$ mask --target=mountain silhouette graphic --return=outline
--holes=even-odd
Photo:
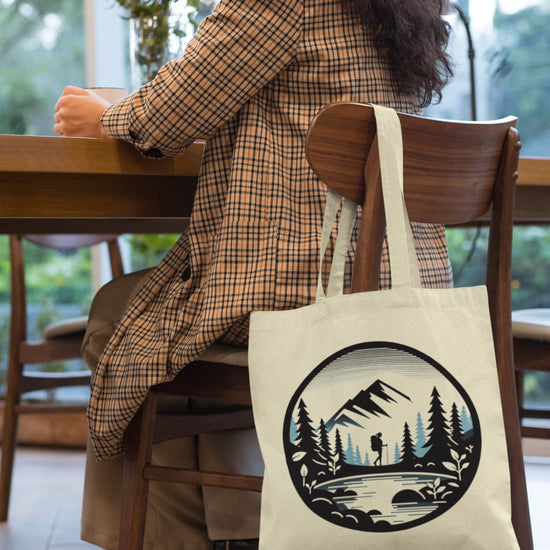
[[[398,403],[399,400],[405,399],[411,401],[410,397],[388,384],[378,379],[367,388],[361,391],[353,398],[348,400],[329,420],[326,424],[327,431],[331,431],[334,427],[341,426],[347,427],[352,426],[363,427],[354,417],[360,416],[368,419],[375,417],[385,416],[389,418],[391,415],[382,407],[383,403]]]

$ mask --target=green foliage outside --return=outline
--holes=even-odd
[[[520,226],[514,228],[512,259],[512,309],[518,309],[532,307],[550,307],[550,231],[545,227],[524,227]],[[455,286],[472,286],[478,284],[484,284],[485,274],[486,251],[488,243],[488,228],[479,228],[457,229],[447,228],[447,239],[452,262]]]
[[[521,10],[512,14],[505,14],[497,8],[494,19],[498,47],[494,48],[491,55],[491,63],[494,84],[491,88],[491,102],[498,117],[513,113],[519,117],[519,128],[523,143],[522,154],[528,156],[550,156],[550,106],[548,99],[550,92],[550,35],[548,31],[550,23],[550,0],[540,0],[538,4]]]
[[[4,383],[5,373],[5,368],[4,366],[8,356],[9,336],[9,315],[6,313],[0,315],[0,359],[2,367],[0,370],[0,382]]]
[[[52,135],[54,106],[66,82],[84,86],[84,55],[83,2],[75,0],[0,0],[0,51],[3,55],[0,67],[0,134],[27,134]]]
[[[135,234],[133,235],[127,235],[126,238],[131,247],[131,271],[135,271],[158,265],[168,250],[169,250],[179,237],[177,234]]]
[[[25,241],[24,246],[25,258],[29,265],[26,271],[28,318],[28,334],[30,339],[39,339],[42,331],[48,324],[63,319],[59,305],[76,304],[72,309],[71,317],[87,314],[92,297],[91,286],[91,259],[89,250],[60,253],[49,249],[37,247]],[[9,244],[7,236],[1,235],[0,241],[0,384],[4,383],[9,341],[9,309],[10,289]],[[33,365],[26,368],[30,370],[44,370],[52,372],[82,368],[81,362],[73,361],[69,364],[62,362],[54,362],[43,365]],[[38,312],[33,315],[30,311],[36,311],[38,305]],[[49,392],[49,397],[53,399],[53,392]]]
[[[92,298],[91,279],[91,255],[89,249],[61,252],[35,246],[25,241],[24,245],[28,306],[29,311],[36,304],[40,309],[38,314],[29,316],[28,332],[30,338],[39,338],[42,331],[48,324],[64,318],[60,312],[60,307],[69,304],[76,304],[71,315],[87,315]],[[126,270],[134,271],[157,265],[179,236],[172,234],[160,235],[127,235],[123,237],[131,246],[131,264]],[[5,382],[5,368],[8,354],[9,336],[10,266],[9,259],[9,241],[7,236],[0,234],[0,386]],[[81,369],[82,365],[77,362],[70,364],[57,362],[38,366],[28,366],[30,370],[38,368],[50,371],[59,371],[68,368]]]
[[[537,4],[510,14],[505,13],[497,6],[493,21],[493,48],[489,51],[490,83],[488,87],[489,101],[491,108],[490,118],[497,118],[512,114],[518,116],[522,146],[521,155],[550,157],[550,61],[550,0],[539,0]],[[533,307],[550,307],[550,227],[515,227],[514,232],[512,271],[512,305],[514,309]],[[448,229],[449,250],[452,258],[456,285],[465,286],[483,282],[484,251],[487,245],[487,232],[484,228],[476,240],[477,230]],[[525,379],[525,390],[527,398],[535,403],[550,400],[550,376],[544,373],[529,373]],[[459,0],[459,5],[468,15],[471,0]],[[482,37],[476,36],[473,41],[478,45]]]
[[[512,259],[512,309],[520,309],[534,307],[550,307],[550,230],[545,227],[514,227],[514,233]],[[447,230],[448,247],[453,269],[455,286],[471,286],[485,283],[486,252],[488,243],[488,228],[448,229]],[[524,389],[526,399],[535,407],[550,403],[550,374],[541,372],[529,372],[525,374]]]
[[[86,312],[91,301],[90,295],[91,291],[90,275],[91,261],[89,250],[83,250],[60,253],[49,249],[37,247],[26,242],[24,242],[24,251],[26,259],[29,263],[26,273],[28,296],[28,303],[52,304],[81,304],[82,314]],[[1,235],[0,240],[0,303],[9,303],[10,288],[9,245],[7,236]]]

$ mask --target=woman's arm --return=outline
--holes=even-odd
[[[106,110],[101,120],[107,134],[131,142],[146,155],[157,156],[178,154],[198,138],[208,138],[221,125],[231,119],[248,100],[270,81],[274,79],[293,59],[301,36],[302,0],[222,0],[212,15],[205,19],[189,44],[183,57],[164,66],[155,79],[131,95]]]

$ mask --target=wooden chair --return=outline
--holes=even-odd
[[[9,358],[7,376],[7,388],[5,400],[0,475],[0,521],[6,521],[8,516],[12,473],[17,437],[18,418],[20,414],[36,414],[70,412],[85,412],[86,405],[40,404],[29,404],[21,403],[21,396],[27,392],[71,386],[90,385],[90,371],[85,371],[62,373],[38,372],[26,372],[23,365],[81,358],[81,345],[86,324],[86,317],[81,317],[52,324],[43,331],[43,339],[39,341],[29,341],[27,337],[27,316],[24,255],[22,242],[26,240],[36,245],[59,250],[68,250],[85,247],[104,242],[108,245],[112,273],[115,278],[123,274],[122,260],[118,244],[117,235],[81,235],[10,235],[11,285],[11,312]]]
[[[532,550],[532,544],[514,380],[510,310],[510,274],[514,189],[520,144],[513,117],[490,123],[467,123],[438,121],[400,114],[403,129],[405,193],[410,219],[421,222],[459,224],[477,219],[492,207],[490,245],[487,278],[507,436],[513,497],[513,522],[522,550]],[[155,412],[155,400],[159,392],[173,392],[181,396],[204,397],[216,401],[246,406],[250,404],[245,351],[232,350],[233,357],[214,346],[212,353],[189,365],[170,383],[154,388],[127,432],[123,486],[120,550],[142,549],[144,520],[149,480],[175,481],[256,490],[261,490],[261,478],[158,467],[150,464],[152,442],[157,440],[161,419]],[[372,147],[376,132],[372,107],[360,104],[342,103],[326,107],[313,121],[306,142],[307,157],[312,168],[327,185],[364,207],[353,274],[353,292],[377,289],[384,228],[377,149]],[[185,418],[186,434],[198,433],[205,418],[199,418],[195,427],[192,416]],[[208,422],[208,429],[220,429]]]
[[[512,311],[512,325],[514,348],[514,354],[519,413],[521,424],[521,432],[524,437],[543,438],[550,438],[550,408],[546,409],[530,408],[524,404],[524,372],[528,370],[550,373],[550,308],[534,308],[531,309]],[[523,421],[529,419],[546,420],[549,427],[525,425]]]

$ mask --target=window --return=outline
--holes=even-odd
[[[66,81],[84,85],[83,4],[77,0],[37,0],[33,1],[11,0],[0,0],[0,50],[2,54],[2,63],[0,67],[0,133],[52,134],[52,119],[53,107]]]
[[[547,98],[550,93],[550,36],[547,30],[550,23],[550,0],[489,0],[479,1],[461,0],[456,3],[469,21],[475,54],[475,79],[477,114],[479,120],[495,119],[511,114],[518,116],[523,156],[550,156],[550,107]],[[428,108],[425,114],[442,118],[471,119],[470,92],[470,70],[468,54],[468,41],[464,24],[455,12],[447,17],[453,28],[453,33],[450,50],[455,63],[455,78],[445,90],[441,104]]]
[[[518,116],[522,145],[521,156],[550,157],[550,106],[546,98],[550,95],[550,35],[547,30],[550,25],[550,0],[463,0],[456,3],[470,21],[471,32],[475,53],[475,79],[477,118],[483,120],[500,118],[510,114]],[[514,232],[514,244],[512,266],[513,287],[512,304],[514,309],[533,307],[550,307],[550,227],[515,227]],[[466,29],[460,17],[455,13],[448,16],[454,30],[450,49],[455,63],[455,79],[445,90],[441,103],[426,110],[426,116],[468,120],[472,117],[471,100],[470,69]],[[483,283],[485,274],[482,267],[487,243],[486,229],[448,229],[448,242],[456,286],[463,286]],[[550,404],[550,376],[545,373],[528,373],[525,378],[525,387],[527,406],[548,408]]]
[[[72,84],[79,86],[126,86],[127,22],[120,17],[120,11],[112,0],[0,0],[0,50],[3,54],[0,69],[0,133],[53,135],[53,114],[55,104],[65,85]],[[29,316],[29,336],[39,338],[41,328],[50,322],[69,316],[83,315],[91,301],[92,291],[90,282],[91,262],[89,251],[75,254],[54,255],[51,251],[28,246],[25,251],[32,266],[26,271],[30,292],[28,308]],[[7,236],[0,234],[0,387],[4,382],[9,340],[9,257]],[[87,392],[80,392],[70,389],[55,393],[55,397],[86,399]],[[68,363],[47,365],[49,369],[80,369],[81,365],[77,360]]]

